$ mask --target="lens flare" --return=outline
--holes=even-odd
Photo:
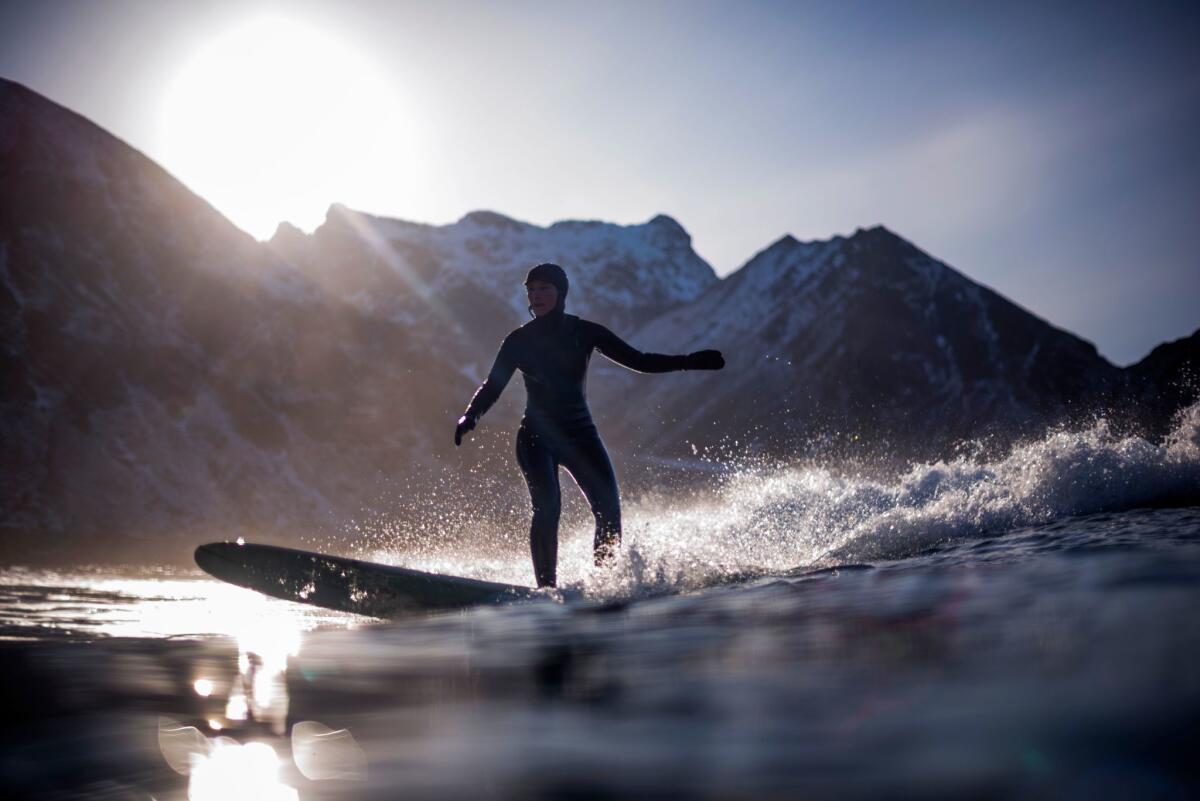
[[[227,738],[216,738],[207,755],[195,755],[192,761],[188,794],[189,801],[229,801],[233,799],[252,799],[256,801],[298,801],[298,791],[279,780],[279,759],[274,749],[266,743],[254,742],[243,745]]]
[[[367,779],[367,762],[365,754],[351,733],[345,729],[335,730],[316,721],[303,721],[294,725],[292,731],[292,753],[294,761],[301,774],[313,781],[336,779],[361,781]]]

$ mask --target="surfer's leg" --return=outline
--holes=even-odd
[[[557,459],[542,438],[522,426],[518,431],[516,447],[517,458],[530,492],[533,515],[530,530],[531,552],[537,587],[555,586],[559,521],[561,501]]]
[[[594,561],[597,566],[605,566],[615,561],[615,553],[621,539],[621,524],[619,492],[614,469],[608,454],[595,428],[591,427],[580,432],[572,432],[569,445],[561,456],[562,465],[568,470],[587,499],[596,522],[594,542]]]

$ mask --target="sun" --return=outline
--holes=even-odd
[[[321,221],[333,201],[371,210],[380,204],[398,206],[396,193],[415,193],[420,186],[416,115],[402,114],[396,88],[385,79],[383,72],[359,52],[315,26],[289,18],[261,17],[248,20],[205,42],[183,63],[168,92],[159,121],[156,154],[165,167],[244,230],[261,239],[269,237],[280,222],[285,220],[309,231]]]

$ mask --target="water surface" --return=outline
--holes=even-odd
[[[1186,420],[1164,444],[1114,438],[1102,428],[1048,437],[994,463],[957,462],[918,466],[891,484],[810,468],[737,472],[708,498],[631,503],[626,546],[616,570],[597,574],[587,563],[587,531],[565,531],[562,595],[523,604],[379,622],[271,600],[197,576],[152,570],[47,572],[8,568],[0,576],[4,727],[0,779],[10,797],[203,799],[876,798],[1191,798],[1200,786],[1194,753],[1200,730],[1200,506],[1193,505],[1200,474],[1195,420]],[[506,562],[451,553],[396,554],[383,551],[378,557],[447,572],[512,581],[528,570],[523,553]]]

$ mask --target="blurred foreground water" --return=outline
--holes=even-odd
[[[7,569],[3,575],[3,735],[0,776],[5,798],[222,799],[860,798],[933,797],[1038,798],[1190,798],[1200,786],[1195,752],[1200,733],[1200,508],[1104,512],[942,545],[904,559],[752,578],[658,597],[556,599],[382,624],[273,601],[207,580],[156,575],[60,575]]]

